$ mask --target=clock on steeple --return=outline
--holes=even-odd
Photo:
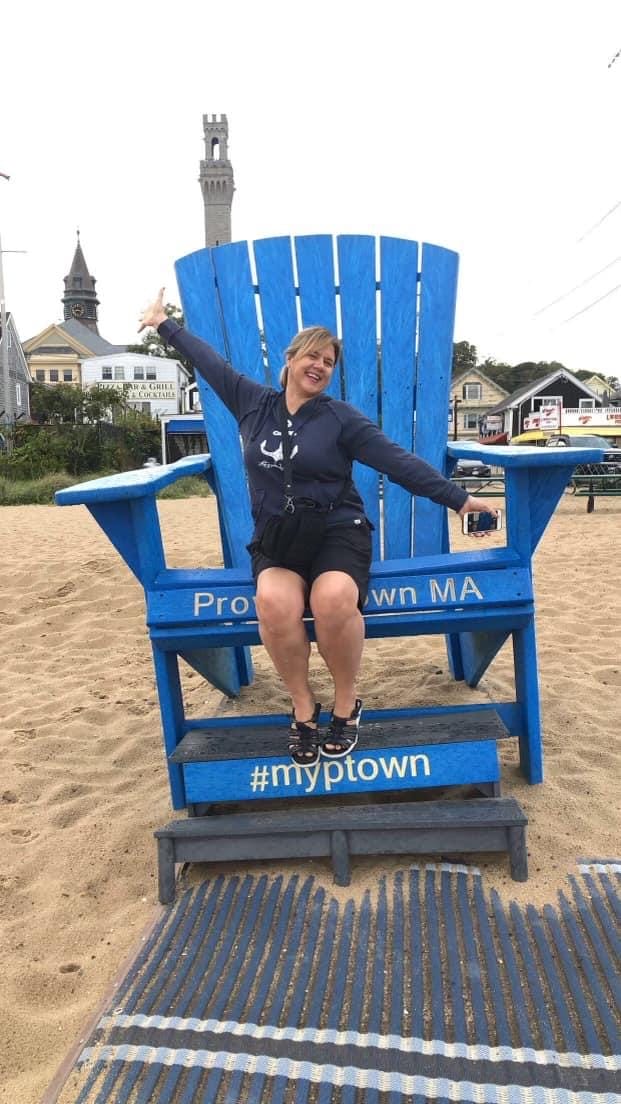
[[[77,243],[69,275],[64,278],[65,292],[62,300],[64,308],[64,320],[75,319],[98,335],[97,316],[97,308],[99,304],[95,289],[95,279],[90,275],[85,261],[80,242],[80,234],[77,230]]]

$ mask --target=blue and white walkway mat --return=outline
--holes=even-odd
[[[457,1101],[491,1104],[621,1104],[620,862],[583,860],[555,906],[504,906],[496,892],[486,893],[477,869],[439,863],[406,870],[381,881],[376,893],[342,905],[312,878],[221,876],[185,892],[160,922],[81,1054],[71,1080],[74,1104],[194,1104],[305,1104],[392,1104]]]

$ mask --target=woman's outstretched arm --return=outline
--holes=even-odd
[[[156,299],[141,313],[139,332],[148,327],[156,328],[165,342],[171,345],[191,361],[196,371],[210,386],[238,420],[251,408],[255,405],[260,394],[266,390],[265,386],[237,371],[210,345],[168,317],[164,308],[163,299],[165,289],[161,288]]]

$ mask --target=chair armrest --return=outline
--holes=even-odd
[[[91,504],[134,499],[154,494],[183,477],[201,475],[211,468],[211,454],[204,454],[185,458],[171,464],[125,472],[84,482],[59,491],[55,495],[55,503],[60,506],[79,504]]]
[[[595,448],[573,448],[569,446],[558,448],[548,448],[532,446],[495,446],[460,442],[447,444],[447,453],[450,459],[478,459],[492,465],[505,468],[552,467],[566,467],[571,468],[581,463],[602,462],[606,450]]]

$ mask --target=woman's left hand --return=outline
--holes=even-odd
[[[469,495],[461,509],[457,512],[462,519],[464,515],[471,512],[488,513],[495,517],[499,514],[497,508],[492,502]],[[479,538],[489,536],[489,529],[488,531],[476,532],[471,533],[470,535]]]
[[[142,312],[139,320],[140,324],[138,332],[140,333],[144,328],[149,327],[157,328],[168,317],[164,308],[163,300],[164,290],[163,286],[159,291],[157,298],[148,306]]]

